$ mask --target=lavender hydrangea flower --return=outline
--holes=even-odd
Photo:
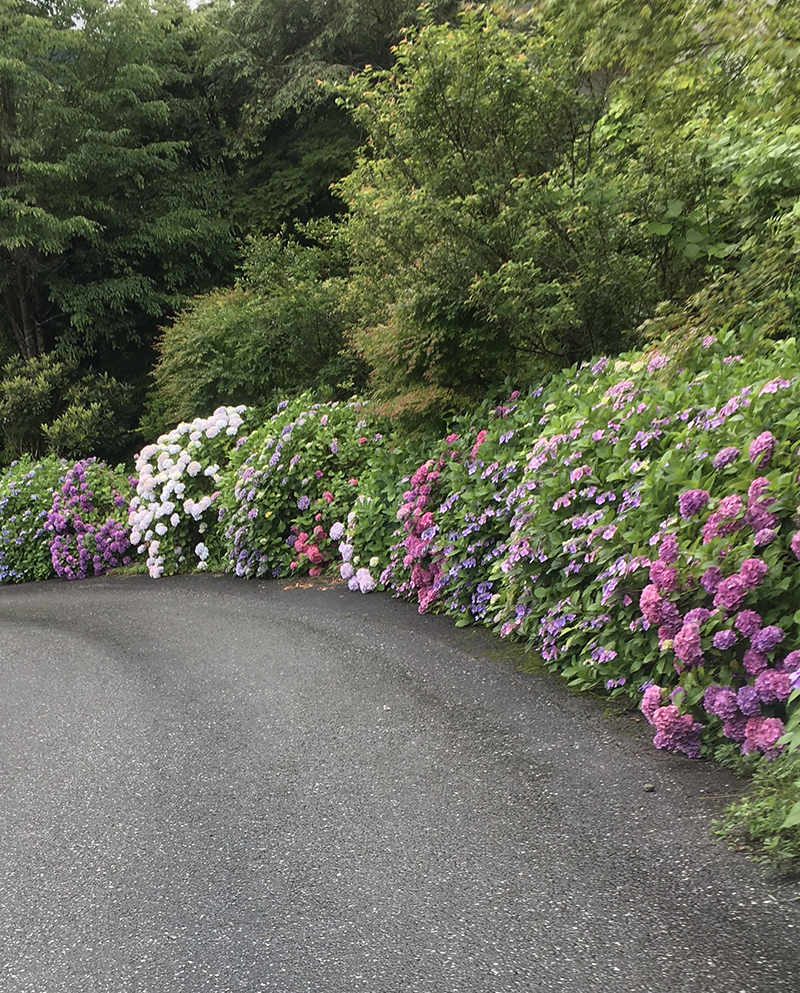
[[[719,650],[728,650],[734,646],[738,639],[736,633],[731,629],[725,629],[715,633],[713,639],[713,646]]]
[[[752,640],[752,644],[756,651],[766,653],[772,651],[778,644],[782,642],[785,636],[783,629],[776,625],[771,625],[763,628],[755,634]]]
[[[679,510],[682,518],[687,519],[691,518],[707,505],[709,500],[709,493],[703,489],[685,490],[679,497]]]
[[[662,561],[669,564],[674,563],[678,557],[678,546],[677,537],[673,534],[668,534],[662,540],[659,546],[659,556]]]
[[[709,595],[714,595],[722,579],[722,572],[720,567],[713,566],[704,571],[700,579],[700,584]]]
[[[730,464],[736,460],[740,454],[740,450],[733,446],[729,446],[720,450],[712,461],[713,468],[722,468]]]
[[[758,693],[755,687],[749,685],[745,685],[738,690],[736,699],[738,708],[742,714],[748,717],[759,715],[761,710],[761,701]]]
[[[793,535],[793,536],[790,542],[790,548],[796,558],[800,559],[800,530]]]
[[[703,698],[703,706],[708,713],[717,716],[724,722],[735,718],[739,713],[736,693],[732,688],[714,684],[706,689]]]

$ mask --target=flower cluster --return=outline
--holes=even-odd
[[[222,559],[222,543],[217,526],[222,466],[227,463],[231,449],[242,432],[244,407],[219,407],[209,418],[197,418],[190,423],[183,423],[143,449],[136,459],[137,482],[136,494],[131,501],[128,520],[131,531],[131,541],[142,555],[146,554],[149,574],[154,578],[192,569],[203,571],[211,566],[218,567]]]
[[[127,524],[128,498],[120,492],[130,491],[131,485],[121,468],[114,470],[93,458],[75,463],[66,473],[60,489],[55,492],[45,526],[51,535],[50,548],[52,565],[58,576],[70,580],[102,575],[109,569],[130,564],[134,553]]]

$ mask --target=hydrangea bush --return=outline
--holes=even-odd
[[[108,569],[131,564],[137,554],[131,544],[127,518],[132,481],[127,478],[122,467],[114,469],[95,459],[87,459],[76,463],[66,471],[61,486],[55,490],[51,506],[47,514],[45,529],[50,535],[49,547],[52,566],[57,576],[70,580],[105,574]]]
[[[146,446],[136,458],[136,494],[131,500],[128,521],[131,531],[131,540],[140,555],[145,555],[149,574],[154,578],[175,573],[221,568],[227,557],[220,520],[222,509],[219,498],[223,467],[228,464],[233,446],[243,437],[245,407],[218,407],[211,416],[179,424],[174,430],[158,438],[156,443]]]
[[[503,637],[519,637],[576,687],[629,696],[638,705],[648,689],[645,716],[653,720],[656,746],[699,755],[702,738],[710,748],[727,739],[746,753],[777,755],[796,677],[800,623],[798,588],[798,377],[782,373],[797,366],[796,344],[789,339],[746,365],[722,340],[706,339],[691,369],[672,369],[668,358],[655,352],[594,361],[553,380],[546,389],[484,408],[458,425],[407,478],[398,504],[390,561],[381,578],[396,594],[415,597],[421,610],[438,609],[455,615],[459,624],[477,620],[494,626]],[[748,608],[755,615],[749,628],[740,614]],[[351,543],[359,548],[358,515]],[[740,702],[734,715],[728,705],[733,695]]]
[[[13,462],[0,478],[0,582],[13,583],[47,579],[55,576],[50,554],[50,536],[46,528],[47,516],[51,506],[54,492],[60,485],[67,467],[66,463],[53,456],[34,461],[26,458]]]
[[[233,456],[227,477],[225,493],[225,539],[228,551],[228,568],[240,577],[319,575],[324,568],[347,557],[346,527],[359,493],[359,478],[372,464],[381,462],[385,436],[362,402],[317,404],[304,395],[289,403],[282,403],[272,417],[250,435]]]

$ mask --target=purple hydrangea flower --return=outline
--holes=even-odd
[[[759,715],[761,710],[761,701],[758,693],[755,687],[746,684],[737,691],[737,705],[741,713],[748,717]]]
[[[674,563],[678,557],[678,543],[675,534],[669,534],[664,537],[659,546],[659,556],[662,561],[669,564]]]
[[[739,713],[733,717],[723,722],[722,731],[724,736],[732,740],[739,741],[744,741],[747,731],[747,723],[749,719],[746,715]]]
[[[714,566],[707,569],[700,578],[700,583],[709,595],[714,595],[722,579],[722,572],[720,567]]]
[[[739,449],[733,446],[729,446],[720,450],[713,459],[712,464],[714,468],[722,468],[730,464],[737,459],[740,453]]]
[[[298,509],[303,510],[307,510],[310,506],[311,502],[310,498],[306,495],[301,495],[297,501],[297,505]]]
[[[736,633],[731,629],[726,629],[714,633],[713,642],[714,647],[720,650],[728,650],[734,646],[738,639]]]
[[[736,692],[731,688],[719,685],[711,685],[704,691],[703,706],[707,712],[720,718],[723,722],[731,720],[739,714]]]
[[[735,627],[746,637],[751,638],[761,628],[762,622],[762,618],[756,611],[750,610],[743,610],[738,613],[734,622]]]
[[[782,664],[783,671],[790,672],[790,673],[800,669],[800,650],[794,650],[785,657]]]
[[[754,589],[762,583],[765,576],[769,569],[769,565],[761,559],[751,558],[744,561],[740,568],[739,573],[745,585],[748,589]]]
[[[800,530],[793,535],[793,536],[790,542],[790,548],[796,558],[800,559]]]
[[[742,661],[743,666],[746,672],[751,675],[756,675],[767,668],[768,662],[767,656],[750,647],[744,654]]]
[[[709,493],[703,489],[685,490],[679,497],[679,509],[682,519],[688,519],[692,517],[708,504],[709,498]]]
[[[782,642],[785,636],[783,629],[776,625],[770,625],[757,632],[752,639],[752,645],[757,651],[765,653],[772,651],[776,646]]]
[[[714,606],[729,611],[738,610],[747,595],[748,589],[739,575],[734,575],[720,581],[714,597]]]
[[[750,463],[754,463],[758,460],[757,469],[762,470],[768,465],[772,458],[777,442],[775,437],[770,431],[765,431],[752,441],[748,450],[748,455]]]
[[[651,581],[660,592],[670,592],[675,590],[677,586],[677,569],[659,559],[651,564],[649,574]]]

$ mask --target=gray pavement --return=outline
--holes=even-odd
[[[800,987],[800,888],[774,883],[753,863],[709,837],[708,825],[741,786],[724,770],[653,750],[646,726],[627,716],[609,721],[595,702],[572,697],[552,678],[517,674],[500,641],[383,596],[202,576],[164,580],[124,577],[0,588],[0,990],[4,993],[352,993],[500,993],[568,990],[577,993],[798,993]]]

